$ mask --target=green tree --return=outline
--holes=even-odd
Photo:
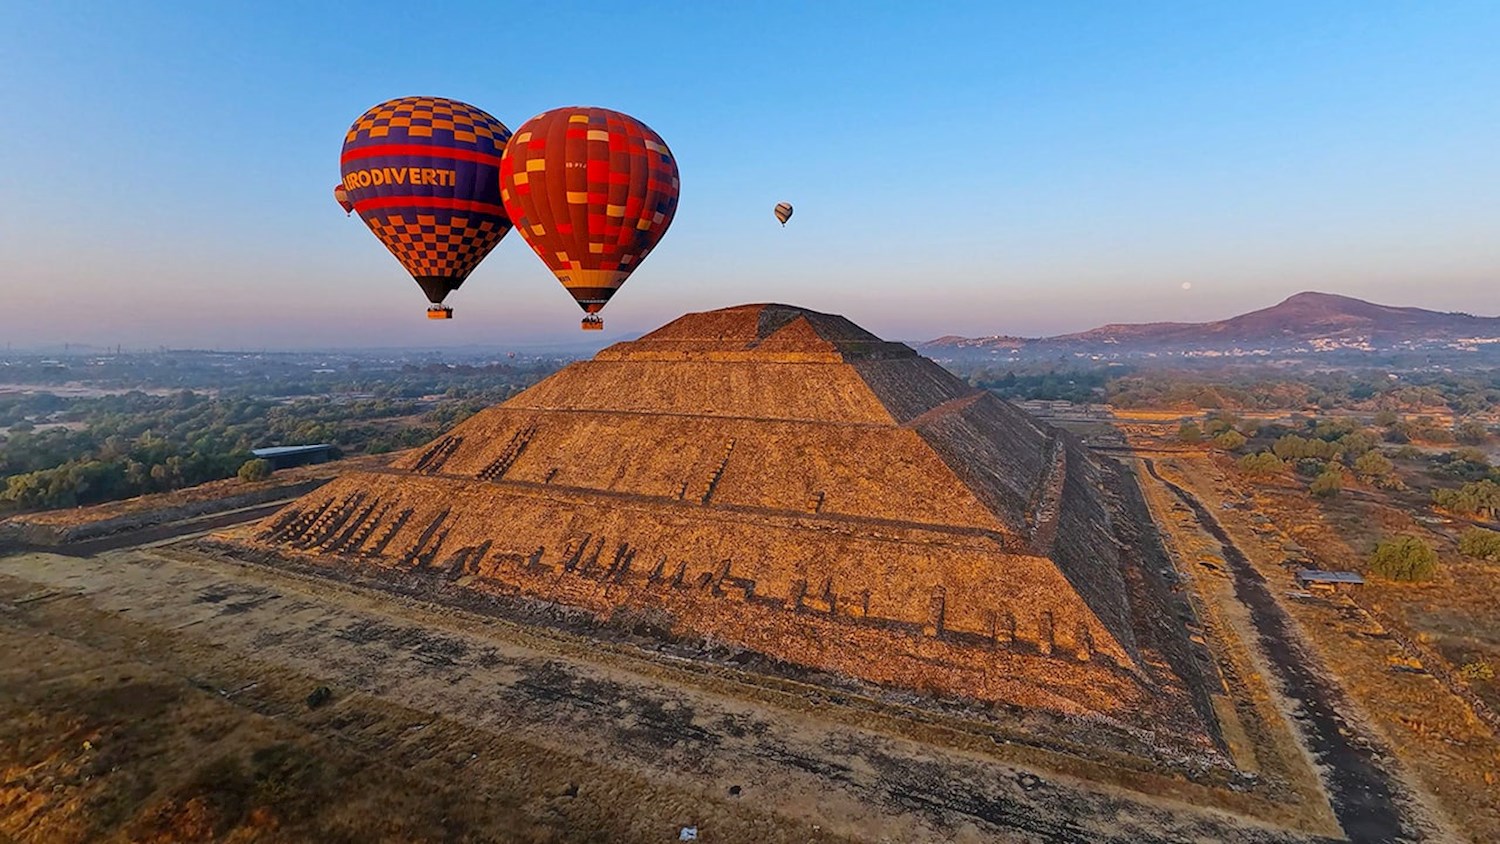
[[[1306,458],[1324,460],[1336,458],[1341,452],[1341,446],[1336,443],[1317,438],[1309,439],[1293,434],[1288,434],[1278,439],[1273,445],[1273,450],[1277,456],[1285,460],[1301,459]]]
[[[1237,428],[1241,420],[1235,414],[1223,411],[1217,411],[1209,414],[1205,422],[1204,431],[1207,435],[1214,437]]]
[[[1470,527],[1460,536],[1459,547],[1460,552],[1466,556],[1478,559],[1494,562],[1500,562],[1500,532],[1477,527]]]
[[[1398,422],[1401,418],[1393,411],[1387,410],[1383,410],[1376,413],[1373,420],[1375,425],[1383,428],[1391,426]]]
[[[1500,508],[1500,485],[1487,479],[1482,481],[1468,483],[1457,489],[1440,489],[1432,491],[1434,505],[1458,515],[1468,516],[1493,517]]]
[[[1458,442],[1470,445],[1480,445],[1486,442],[1490,435],[1486,426],[1477,420],[1471,419],[1466,419],[1455,425],[1453,433],[1455,438]]]
[[[1247,438],[1237,431],[1231,428],[1223,431],[1214,437],[1212,441],[1215,446],[1226,451],[1236,451],[1244,446],[1247,442]]]
[[[1431,470],[1433,474],[1456,478],[1463,481],[1475,481],[1484,479],[1490,476],[1492,468],[1488,457],[1482,450],[1472,447],[1464,447],[1456,450],[1442,453],[1433,457]]]
[[[1203,439],[1203,432],[1196,422],[1189,421],[1183,423],[1180,427],[1178,433],[1178,440],[1183,443],[1193,444],[1200,443]]]
[[[1391,477],[1394,471],[1394,463],[1377,451],[1369,451],[1355,460],[1353,468],[1357,475],[1362,479],[1369,481],[1381,481]]]
[[[1385,540],[1378,543],[1370,563],[1371,570],[1382,577],[1393,580],[1412,582],[1426,581],[1432,578],[1437,568],[1437,556],[1434,550],[1420,538],[1408,535]]]
[[[1337,469],[1329,469],[1316,477],[1309,486],[1310,494],[1320,498],[1330,498],[1338,495],[1342,487],[1342,473]]]
[[[1343,435],[1337,439],[1337,443],[1341,449],[1346,459],[1356,459],[1370,452],[1374,447],[1374,442],[1368,434],[1358,431]]]
[[[1294,470],[1300,475],[1311,478],[1316,478],[1329,470],[1328,462],[1315,458],[1306,457],[1293,460]]]
[[[1284,462],[1271,452],[1261,452],[1254,454],[1246,455],[1239,460],[1237,464],[1241,471],[1251,476],[1258,477],[1268,477],[1281,473],[1284,469]]]
[[[273,470],[270,462],[261,458],[254,458],[244,462],[237,471],[238,478],[245,482],[255,482],[264,480],[270,476]]]

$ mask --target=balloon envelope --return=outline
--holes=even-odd
[[[678,168],[669,149],[659,136],[641,121],[619,112],[595,107],[566,107],[543,112],[520,126],[507,146],[499,170],[503,205],[526,241],[587,313],[597,313],[662,238],[674,217],[679,193]]]
[[[350,200],[347,192],[342,183],[334,186],[333,194],[336,201],[348,214],[353,212],[354,206]]]
[[[779,222],[784,226],[791,217],[793,213],[793,206],[789,203],[783,202],[777,204],[774,209],[774,213]]]
[[[495,118],[474,106],[440,97],[405,97],[384,102],[369,109],[348,129],[341,156],[342,185],[354,207],[379,240],[393,253],[435,305],[459,285],[512,227],[500,202],[498,180],[500,157],[511,132]]]

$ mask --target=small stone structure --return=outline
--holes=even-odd
[[[1364,579],[1359,573],[1348,571],[1327,571],[1304,568],[1300,568],[1294,573],[1298,587],[1309,591],[1333,593],[1348,590],[1364,584]]]
[[[298,466],[322,463],[333,459],[333,447],[330,443],[295,446],[277,446],[253,449],[251,454],[257,458],[264,459],[271,463],[273,469],[278,470]]]

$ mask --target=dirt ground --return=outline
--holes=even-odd
[[[1394,517],[1349,500],[1323,509],[1294,501],[1301,489],[1251,489],[1205,453],[1183,448],[1137,453],[1110,449],[1139,483],[1111,493],[1158,527],[1120,535],[1142,569],[1173,584],[1177,619],[1191,633],[1191,653],[1217,681],[1205,702],[1223,737],[1222,761],[1186,758],[1163,746],[1138,756],[1094,744],[1117,725],[1078,724],[1070,742],[1054,719],[867,689],[821,677],[690,657],[668,646],[601,636],[567,624],[531,624],[483,607],[426,601],[382,583],[329,579],[268,560],[252,563],[193,537],[261,510],[191,519],[90,543],[0,557],[0,841],[673,841],[690,825],[702,841],[1500,841],[1500,747],[1492,732],[1368,614],[1346,600],[1296,600],[1281,562],[1292,545],[1333,561],[1357,557],[1366,532]],[[1471,615],[1494,611],[1481,597],[1448,600],[1467,570],[1452,568],[1427,592],[1377,585],[1370,597],[1422,628],[1434,649],[1474,640]]]
[[[1081,763],[970,739],[920,711],[881,712],[811,687],[677,667],[674,662],[601,649],[584,639],[258,567],[225,563],[170,546],[75,557],[27,552],[0,562],[0,835],[19,841],[670,841],[691,824],[705,841],[1297,841],[1314,837],[1235,816],[1234,793],[1140,779],[1136,789],[1102,784]],[[310,709],[306,697],[321,685],[332,691],[327,703]]]
[[[1492,729],[1439,676],[1438,666],[1426,664],[1366,607],[1420,631],[1412,638],[1440,646],[1457,638],[1487,646],[1495,640],[1494,604],[1477,597],[1491,593],[1483,577],[1462,589],[1463,578],[1476,576],[1472,565],[1449,564],[1437,583],[1421,587],[1373,581],[1357,596],[1309,597],[1295,588],[1287,558],[1315,567],[1359,570],[1377,538],[1395,532],[1425,533],[1408,507],[1391,506],[1370,491],[1358,489],[1331,502],[1317,502],[1295,483],[1247,483],[1231,466],[1205,452],[1174,450],[1155,460],[1162,478],[1198,503],[1265,586],[1276,607],[1292,620],[1306,655],[1299,657],[1333,682],[1345,700],[1340,717],[1354,720],[1346,728],[1373,747],[1375,764],[1390,760],[1392,782],[1410,804],[1453,835],[1476,841],[1500,840],[1500,746]],[[1215,556],[1206,568],[1228,570],[1226,561]],[[1441,552],[1445,540],[1433,537]]]

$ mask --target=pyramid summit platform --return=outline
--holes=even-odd
[[[383,470],[355,472],[316,491],[263,524],[252,543],[320,565],[353,565],[428,576],[482,593],[544,601],[609,619],[634,613],[676,636],[701,636],[796,665],[872,683],[1079,713],[1137,711],[1174,684],[1148,671],[1137,636],[1142,608],[1132,606],[1099,465],[1073,439],[961,380],[902,344],[884,341],[842,317],[777,303],[688,314],[636,340],[618,343],[474,417]]]

